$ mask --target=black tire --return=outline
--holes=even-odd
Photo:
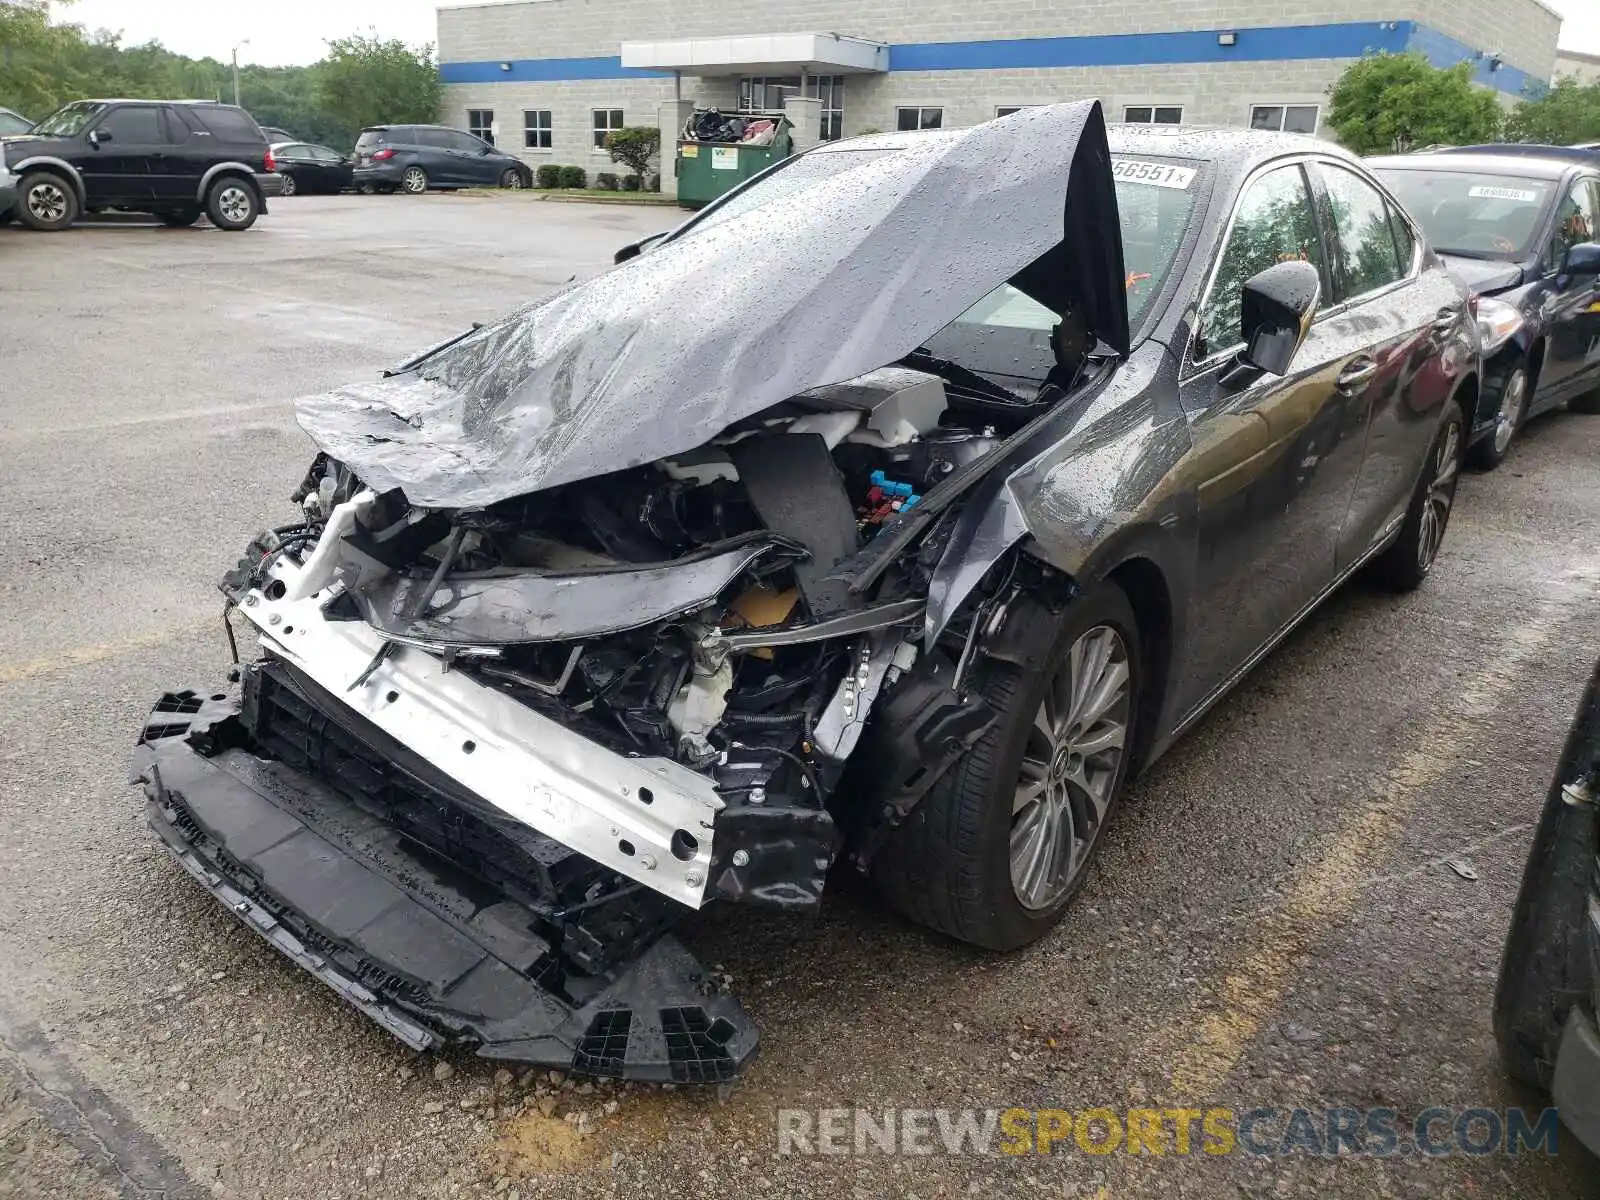
[[[1389,590],[1401,593],[1416,589],[1430,572],[1447,529],[1464,454],[1465,422],[1460,407],[1452,401],[1431,446],[1404,521],[1394,543],[1373,561],[1370,568],[1373,579]]]
[[[515,168],[508,168],[502,175],[500,181],[500,188],[520,190],[526,186],[523,173]]]
[[[206,214],[214,225],[226,231],[242,231],[251,227],[259,215],[262,204],[253,184],[236,175],[226,175],[217,179],[208,190],[205,205]]]
[[[1494,1026],[1504,1065],[1514,1078],[1548,1088],[1568,1012],[1580,999],[1592,1002],[1593,971],[1589,955],[1586,912],[1597,845],[1595,809],[1591,806],[1565,804],[1560,788],[1589,772],[1600,753],[1600,671],[1598,667],[1588,686],[1572,726],[1531,847],[1506,942],[1495,996]]]
[[[1524,363],[1518,363],[1507,375],[1501,394],[1502,404],[1496,415],[1496,428],[1474,445],[1469,452],[1469,462],[1478,469],[1488,471],[1496,469],[1504,460],[1527,415],[1530,399],[1529,374]],[[1503,444],[1497,444],[1502,432],[1500,426],[1501,421],[1507,421]],[[1511,404],[1511,412],[1505,412],[1508,400]],[[1516,397],[1512,402],[1513,389]]]
[[[1032,644],[1021,660],[1040,664],[1029,669],[1010,662],[981,661],[975,689],[995,708],[999,719],[914,808],[904,824],[893,831],[872,864],[875,883],[888,903],[907,917],[957,939],[992,950],[1013,950],[1039,939],[1056,925],[1085,881],[1124,786],[1134,745],[1143,686],[1142,644],[1137,619],[1123,591],[1105,582],[1074,600],[1063,615],[1053,618],[1042,605],[1011,615]],[[1127,724],[1123,747],[1110,774],[1106,805],[1085,851],[1057,894],[1041,907],[1025,907],[1013,882],[1011,852],[1013,809],[1024,758],[1048,687],[1076,642],[1105,626],[1122,638],[1128,672]]]
[[[1568,407],[1573,412],[1586,415],[1600,415],[1600,388],[1573,398],[1568,401]]]
[[[16,213],[22,224],[36,231],[53,232],[68,228],[79,217],[80,207],[76,193],[69,181],[57,174],[47,171],[33,171],[23,176],[17,189]]]
[[[191,226],[198,222],[203,214],[203,210],[197,206],[188,208],[168,211],[159,214],[160,219],[164,225],[173,228],[181,228]]]
[[[292,172],[279,172],[282,182],[280,195],[286,197],[295,196],[298,191],[298,185]]]
[[[15,212],[11,209],[0,211],[0,227],[11,224],[15,218]]]
[[[424,194],[427,190],[430,182],[426,171],[419,166],[414,165],[406,168],[402,174],[401,189],[408,194],[415,195]]]

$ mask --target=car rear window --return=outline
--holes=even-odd
[[[387,129],[368,129],[361,132],[355,145],[356,150],[369,150],[385,143],[389,136],[391,131]]]
[[[243,110],[227,106],[196,106],[191,110],[201,122],[219,141],[231,143],[265,143],[266,138],[253,118]]]

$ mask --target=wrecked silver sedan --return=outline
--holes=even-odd
[[[152,825],[191,875],[274,945],[413,1047],[471,1041],[486,1055],[630,1078],[716,1081],[736,1075],[755,1049],[754,1027],[670,932],[710,902],[814,910],[836,865],[869,873],[891,905],[932,927],[987,948],[1015,948],[1049,931],[1075,894],[1129,772],[1153,759],[1316,601],[1364,563],[1398,588],[1421,582],[1442,539],[1477,380],[1465,303],[1401,213],[1353,160],[1315,141],[1241,132],[1107,132],[1097,103],[1031,109],[972,129],[826,146],[749,185],[756,200],[697,219],[644,255],[425,353],[375,381],[298,402],[298,419],[320,450],[295,495],[300,518],[258,538],[221,586],[262,646],[226,690],[173,692],[155,706],[135,757]],[[1366,208],[1313,201],[1334,184]]]

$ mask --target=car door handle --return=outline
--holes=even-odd
[[[1339,374],[1336,385],[1339,392],[1348,396],[1353,396],[1363,391],[1377,374],[1379,370],[1377,362],[1369,357],[1362,356],[1349,363]]]

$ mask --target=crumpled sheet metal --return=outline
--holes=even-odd
[[[874,157],[872,162],[673,243],[529,306],[450,345],[403,375],[299,400],[297,420],[318,445],[379,492],[399,487],[411,503],[434,508],[477,506],[641,464],[698,447],[731,424],[809,388],[848,380],[905,356],[976,301],[1064,240],[1069,270],[1056,273],[1107,343],[1126,350],[1127,324],[1115,201],[1101,108],[1093,101],[1038,108]]]
[[[665,620],[708,605],[756,561],[779,554],[798,559],[802,553],[779,539],[767,537],[712,555],[623,571],[597,571],[566,574],[542,571],[450,576],[433,593],[427,611],[414,619],[406,616],[418,591],[428,586],[425,577],[392,574],[353,594],[366,621],[382,633],[459,646],[493,646],[602,637]]]

